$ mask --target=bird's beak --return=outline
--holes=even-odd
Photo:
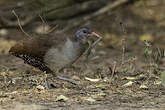
[[[87,35],[90,37],[96,37],[101,38],[97,33],[93,32],[92,33]]]

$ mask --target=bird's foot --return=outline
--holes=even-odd
[[[44,80],[41,85],[47,90],[51,89],[56,88],[56,83],[55,85],[52,81],[48,81],[48,77],[49,76],[45,75]],[[60,76],[54,76],[58,79],[63,80],[71,83],[75,85],[78,85],[79,87],[80,83],[72,79]]]
[[[52,81],[48,81],[48,74],[45,74],[42,82],[40,85],[42,86],[47,90],[54,88],[56,88],[56,84],[52,83]]]
[[[46,81],[42,83],[41,86],[43,86],[46,90],[50,90],[51,89],[56,88],[56,84],[52,83],[48,82],[50,81],[44,80]]]
[[[61,76],[57,76],[55,77],[61,80],[67,81],[71,83],[76,85],[80,85],[80,83],[72,79],[63,77]]]

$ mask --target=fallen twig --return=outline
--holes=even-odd
[[[18,24],[21,30],[26,36],[31,37],[29,34],[24,31],[21,25],[21,23],[18,16],[15,12],[16,11],[12,10],[12,13],[16,16]]]
[[[91,14],[84,17],[78,21],[77,20],[75,24],[75,21],[75,19],[74,19],[71,21],[69,22],[74,22],[74,23],[68,23],[71,24],[73,25],[70,25],[65,28],[61,31],[58,32],[65,32],[74,27],[78,26],[86,21],[98,16],[103,14],[109,11],[109,12],[113,10],[111,9],[113,9],[119,6],[129,2],[131,0],[118,0],[113,3],[111,3],[111,2],[107,4],[107,5],[95,12]]]
[[[3,17],[3,16],[0,15],[0,28],[9,27],[18,27],[18,23],[15,21],[8,20],[8,19]],[[36,16],[30,16],[24,19],[24,20],[20,22],[21,26],[25,26],[26,25],[36,18]]]
[[[91,44],[85,52],[84,54],[87,54],[99,41],[103,38],[99,37],[95,42]]]
[[[111,81],[112,79],[113,78],[116,71],[116,67],[117,63],[115,60],[114,63],[112,70]]]

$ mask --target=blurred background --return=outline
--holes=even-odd
[[[14,43],[27,37],[23,31],[19,28],[22,26],[23,30],[30,35],[33,36],[34,33],[40,34],[44,34],[52,30],[55,32],[59,32],[67,34],[72,37],[74,33],[79,27],[86,26],[91,28],[102,36],[103,38],[102,42],[99,43],[100,47],[102,47],[102,53],[106,54],[112,53],[113,58],[115,53],[119,56],[121,56],[123,49],[123,44],[125,49],[126,55],[130,53],[134,56],[141,56],[144,54],[145,46],[144,41],[150,42],[153,48],[165,48],[164,44],[165,40],[165,30],[164,32],[165,24],[165,16],[164,12],[165,10],[164,3],[165,5],[165,0],[59,0],[23,0],[1,0],[0,3],[0,54],[8,54],[8,50]],[[12,12],[14,11],[16,15]]]
[[[165,18],[164,9],[165,0],[59,0],[27,0],[0,0],[0,36],[1,40],[17,41],[24,38],[25,34],[20,30],[16,17],[12,12],[13,9],[18,16],[21,25],[25,31],[30,34],[35,33],[39,33],[43,34],[48,30],[54,27],[56,31],[61,31],[64,33],[68,33],[72,34],[78,27],[83,26],[88,26],[95,30],[102,35],[103,39],[103,45],[108,48],[115,47],[120,47],[122,37],[126,35],[127,41],[127,45],[130,49],[136,47],[140,41],[146,40],[151,41],[154,45],[158,45],[164,48],[164,29],[165,21],[164,23]],[[3,45],[4,41],[3,43],[0,43],[1,50],[3,51]]]

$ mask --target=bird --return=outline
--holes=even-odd
[[[68,81],[72,83],[77,84],[74,80],[60,76],[57,76],[56,73],[61,70],[65,68],[69,67],[79,59],[89,47],[88,38],[92,37],[101,38],[101,37],[89,28],[87,27],[80,27],[75,33],[73,37],[60,33],[55,33],[44,35],[37,35],[33,37],[29,37],[17,42],[15,45],[10,48],[9,53],[15,56],[24,60],[24,63],[28,64],[36,68],[37,68],[43,72],[50,73],[57,77],[57,78]]]

